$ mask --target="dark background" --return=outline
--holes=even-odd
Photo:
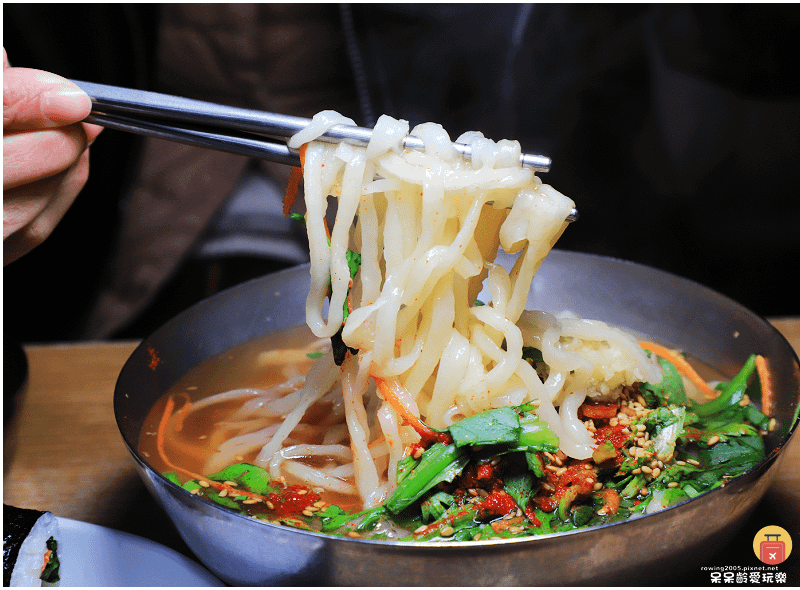
[[[800,89],[794,50],[800,14],[795,5],[483,5],[355,5],[341,11],[352,58],[341,67],[353,69],[353,113],[343,113],[368,126],[382,112],[417,123],[432,120],[443,124],[453,138],[473,128],[493,138],[518,138],[524,151],[551,156],[554,168],[541,178],[575,200],[581,216],[566,232],[557,247],[625,258],[685,276],[718,290],[764,316],[796,315],[800,310],[794,279],[800,259],[800,201],[795,179],[800,153]],[[106,130],[93,146],[90,181],[61,224],[44,244],[4,269],[4,332],[24,342],[74,339],[108,264],[117,225],[124,208],[124,188],[135,169],[139,138]],[[145,89],[152,85],[160,5],[101,4],[4,4],[4,44],[12,64],[49,70],[71,78]],[[203,295],[185,283],[185,299],[158,313],[167,318]]]

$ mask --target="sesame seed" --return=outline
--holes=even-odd
[[[686,465],[686,462],[681,460],[676,461],[676,463],[677,465],[682,466]]]
[[[205,488],[209,487],[210,485],[207,481],[201,480],[197,482],[199,483],[199,485]]]
[[[512,526],[508,529],[510,533],[517,534],[523,532],[524,528],[520,526]]]
[[[651,474],[653,471],[650,467],[645,465],[641,467],[641,471],[647,474]]]
[[[708,446],[712,446],[719,442],[720,440],[719,436],[714,435],[707,442]]]
[[[481,536],[481,533],[479,532],[473,536],[473,540],[476,541],[480,540]]]
[[[455,529],[451,526],[447,526],[440,530],[440,535],[444,537],[448,537],[452,536],[455,532]]]
[[[260,502],[260,500],[254,498],[250,498],[250,499],[245,500],[241,503],[250,505],[255,504]]]
[[[693,459],[687,459],[687,463],[691,464],[695,466],[700,466],[700,464],[697,460]]]
[[[593,488],[594,491],[598,491],[602,489],[603,488],[603,484],[599,482],[595,482],[597,483],[594,483]]]
[[[313,504],[314,507],[321,508],[325,506],[326,502],[323,500],[319,500]]]
[[[266,503],[267,507],[271,510],[274,510],[275,508],[274,504],[271,501],[267,500]]]
[[[670,482],[667,484],[669,488],[674,488],[679,486],[678,482]]]
[[[238,486],[238,482],[232,481],[225,481],[224,484],[230,487],[236,487]]]
[[[302,511],[302,514],[308,517],[312,517],[314,516],[313,512],[308,509],[306,509]]]
[[[426,530],[428,526],[424,525],[420,525],[417,529],[414,530],[414,534],[420,534]]]
[[[769,422],[768,427],[768,431],[771,432],[775,430],[777,423],[776,419],[772,418]]]
[[[349,537],[354,538],[361,538],[361,536],[358,532],[354,531],[349,531],[348,534]]]
[[[642,487],[640,491],[640,494],[644,496],[648,495],[649,491],[646,487]]]
[[[222,489],[219,493],[219,497],[226,497],[228,494],[228,490],[226,489]]]
[[[304,495],[308,494],[308,489],[301,489],[296,492],[298,496],[299,495]]]
[[[655,468],[652,470],[652,474],[654,478],[657,478],[661,473],[661,469],[659,468]]]

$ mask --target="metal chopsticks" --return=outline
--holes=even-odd
[[[230,106],[159,93],[73,80],[80,87],[89,95],[92,101],[92,111],[86,121],[109,128],[236,154],[273,161],[293,166],[301,165],[298,152],[289,148],[284,142],[312,122],[306,118]],[[335,143],[343,142],[366,147],[372,135],[372,129],[347,125],[336,125],[318,139]],[[548,172],[552,161],[546,156],[521,154],[520,164],[539,172]],[[417,136],[407,135],[403,143],[404,148],[424,149],[424,143]],[[454,142],[455,149],[466,158],[471,158],[470,145]],[[577,219],[577,211],[573,210],[569,220]]]
[[[90,122],[120,130],[157,136],[166,139],[268,159],[275,155],[282,163],[299,164],[299,157],[294,150],[278,148],[283,144],[273,141],[262,146],[263,137],[255,137],[247,134],[287,139],[310,124],[310,119],[218,104],[163,94],[72,80],[92,98],[93,106]],[[366,147],[372,135],[372,129],[338,124],[319,139],[324,141],[349,143]],[[549,157],[522,153],[519,163],[540,172],[547,172],[552,164]],[[424,150],[424,143],[418,138],[410,134],[404,141],[404,147]],[[465,157],[470,158],[470,146],[454,142],[455,149]],[[261,146],[265,151],[261,156],[257,151]]]

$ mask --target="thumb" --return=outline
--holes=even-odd
[[[25,68],[7,67],[3,72],[3,130],[25,130],[58,127],[81,121],[91,113],[91,101],[89,96],[76,85],[63,77],[47,72]],[[4,66],[8,63],[4,54]]]

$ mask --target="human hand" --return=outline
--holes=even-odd
[[[62,218],[88,179],[89,163],[89,146],[103,128],[79,122],[91,113],[91,99],[72,82],[54,74],[34,69],[11,67],[4,47],[3,52],[3,243],[4,265],[16,260],[46,239]]]

